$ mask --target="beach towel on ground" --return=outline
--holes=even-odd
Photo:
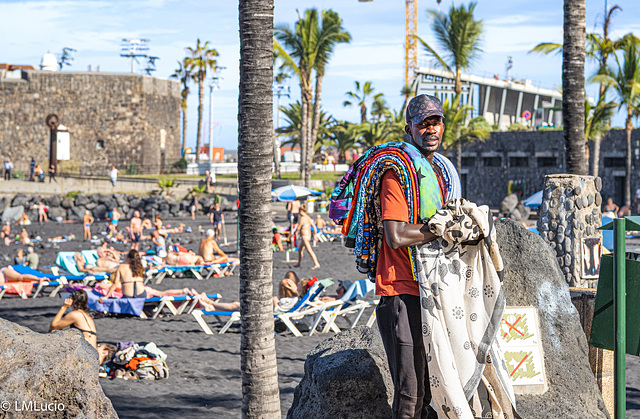
[[[505,298],[501,288],[503,266],[495,236],[492,219],[487,206],[479,207],[463,199],[451,201],[431,218],[428,229],[440,238],[419,247],[419,281],[421,297],[423,339],[427,354],[432,406],[438,413],[439,417],[448,417],[447,411],[459,418],[489,417],[498,418],[519,418],[515,408],[515,399],[503,353],[498,342],[497,335],[505,305]]]
[[[440,183],[432,165],[413,145],[401,141],[374,146],[355,162],[332,192],[329,216],[338,224],[343,224],[342,232],[346,236],[345,246],[353,248],[358,270],[362,273],[367,273],[370,279],[374,279],[378,253],[383,231],[379,197],[382,179],[386,171],[393,170],[399,178],[409,209],[409,222],[414,223],[426,222],[448,200],[460,197],[461,188],[458,175],[452,163],[444,156],[434,152],[433,164],[442,175],[442,186]],[[416,248],[410,246],[407,250],[415,280],[417,280],[416,267]]]

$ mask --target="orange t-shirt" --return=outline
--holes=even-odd
[[[388,246],[383,234],[382,242],[378,258],[376,274],[376,294],[383,296],[393,296],[403,294],[420,295],[418,283],[413,277],[407,248],[393,249]],[[383,176],[380,195],[381,203],[382,220],[391,220],[409,223],[409,209],[398,176],[393,170],[389,170]]]

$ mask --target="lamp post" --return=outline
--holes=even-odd
[[[212,124],[213,118],[212,95],[213,90],[216,90],[220,88],[219,83],[222,78],[218,76],[218,71],[226,69],[226,67],[216,66],[214,68],[214,74],[209,85],[210,94],[209,107],[209,156],[210,164],[213,163],[213,154],[212,150],[213,140],[213,128]]]

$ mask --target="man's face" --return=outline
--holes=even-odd
[[[414,124],[409,121],[405,127],[405,131],[411,136],[413,144],[426,156],[432,155],[439,147],[445,129],[442,117],[435,115],[426,118],[418,124]]]

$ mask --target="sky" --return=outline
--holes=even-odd
[[[213,122],[209,125],[209,89],[206,87],[203,138],[208,142],[209,130],[213,128],[213,146],[237,149],[237,103],[239,75],[238,1],[211,0],[48,0],[22,1],[0,0],[0,16],[4,17],[0,30],[0,63],[39,65],[43,53],[60,53],[63,47],[75,48],[74,61],[62,71],[87,71],[89,66],[102,72],[130,72],[130,61],[119,56],[122,38],[149,38],[150,55],[159,57],[153,77],[168,78],[186,54],[185,47],[195,46],[196,39],[207,41],[219,52],[218,65],[226,68],[220,74],[219,89],[213,91]],[[359,122],[359,110],[355,107],[343,107],[346,92],[354,89],[354,81],[371,81],[376,91],[384,94],[392,109],[400,109],[403,99],[399,93],[404,81],[404,0],[376,0],[365,2],[354,0],[275,0],[275,24],[293,25],[306,8],[333,9],[343,18],[345,28],[352,36],[351,43],[338,45],[326,71],[323,87],[322,108],[337,119]],[[469,72],[480,76],[506,75],[506,63],[509,56],[513,59],[512,78],[532,80],[535,86],[556,89],[561,87],[561,55],[541,56],[527,52],[540,42],[562,42],[563,2],[559,0],[478,0],[475,17],[483,21],[482,53]],[[636,0],[621,0],[608,6],[619,5],[623,10],[614,15],[611,38],[615,39],[631,31],[640,35],[640,3]],[[427,10],[438,8],[436,0],[418,0],[418,35],[440,51],[433,36]],[[605,0],[586,0],[587,32],[601,32]],[[197,117],[197,86],[193,85],[188,103],[187,145],[195,146]],[[291,95],[280,99],[281,106],[300,98],[296,81],[290,78]],[[433,61],[420,49],[418,65],[429,66]],[[451,6],[452,0],[441,0],[440,11],[447,12]],[[614,120],[614,126],[623,126],[624,120],[620,113]],[[592,64],[586,67],[587,78],[594,73],[596,67]],[[597,87],[590,86],[587,91],[594,97]]]

